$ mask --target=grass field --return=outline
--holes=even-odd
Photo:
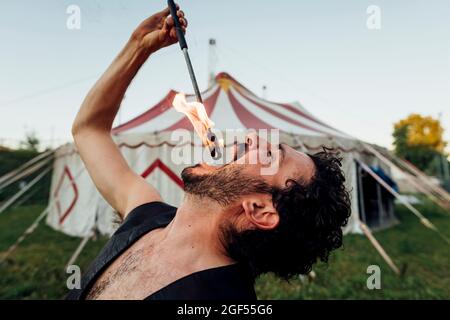
[[[399,277],[393,273],[371,245],[367,239],[359,235],[350,235],[345,237],[345,246],[332,255],[328,265],[321,264],[315,267],[316,277],[312,282],[303,282],[298,279],[293,280],[288,283],[267,275],[258,279],[256,287],[259,299],[450,299],[450,247],[438,236],[421,225],[414,216],[402,208],[397,208],[397,215],[401,223],[392,228],[374,234],[399,267],[405,268],[404,275]],[[54,231],[42,223],[0,267],[0,299],[61,299],[66,293],[65,285],[67,275],[64,270],[64,266],[81,239],[69,237]],[[12,209],[0,216],[0,253],[4,252],[32,222],[45,207],[36,205]],[[450,238],[450,214],[445,212],[434,206],[427,204],[418,207],[446,236]],[[83,269],[87,266],[107,240],[103,238],[90,242],[76,263]],[[369,265],[379,265],[381,269],[382,290],[369,290],[366,286],[367,275],[366,270]],[[292,253],[295,254],[295,247],[291,247]]]

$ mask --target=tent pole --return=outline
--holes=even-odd
[[[384,209],[382,196],[381,187],[379,183],[376,183],[377,195],[378,213],[378,217],[379,227],[383,226],[382,225],[383,216],[386,216],[385,213]]]
[[[25,238],[29,235],[34,232],[34,231],[37,227],[42,219],[49,213],[51,206],[55,203],[57,198],[54,199],[48,203],[47,207],[39,216],[33,223],[16,241],[0,259],[0,264],[9,256],[10,256],[12,252],[16,250],[17,248]],[[75,175],[74,180],[78,179],[79,176],[84,172],[85,168],[84,166],[79,172]],[[69,186],[67,186],[62,190],[69,188]]]
[[[39,224],[42,219],[48,214],[49,208],[48,206],[38,217],[25,231],[16,241],[13,245],[10,246],[0,259],[0,265],[11,255],[13,251],[15,251],[20,244],[24,241],[26,237],[30,235],[35,231]]]
[[[441,188],[428,182],[429,178],[417,169],[403,159],[396,159],[404,166],[403,171],[406,175],[409,181],[419,190],[431,198],[431,200],[438,204],[440,206],[450,211],[450,198],[448,194],[445,190],[440,190]]]
[[[50,160],[53,158],[49,157],[25,169],[9,179],[0,185],[0,190],[4,189],[5,188],[19,180],[19,179],[24,178],[32,174],[40,169],[50,162]]]
[[[360,225],[361,229],[366,236],[381,256],[391,269],[398,275],[400,275],[400,271],[396,265],[386,252],[379,242],[376,239],[373,235],[369,228],[365,223],[361,222]]]
[[[33,164],[54,154],[54,150],[50,150],[48,151],[43,153],[30,160],[24,164],[8,173],[4,174],[0,179],[0,184],[2,184],[7,180],[19,173],[24,171],[27,168]]]
[[[362,182],[362,176],[361,167],[356,162],[357,166],[358,186],[358,195],[360,207],[360,212],[362,220],[367,224],[365,211],[364,192]]]
[[[423,176],[421,180],[426,186],[435,192],[444,197],[447,201],[444,202],[431,193],[422,185],[413,179],[418,179],[413,176],[408,172],[406,172],[397,165],[388,159],[379,152],[374,148],[368,144],[364,144],[365,148],[379,159],[389,166],[393,166],[405,174],[409,182],[411,183],[419,190],[429,197],[434,202],[445,209],[450,210],[450,207],[448,203],[449,196],[447,192],[443,193],[439,190],[430,185],[428,181],[427,182],[428,177],[419,170],[415,168],[402,159],[397,159],[402,163],[411,170],[419,176]]]
[[[88,236],[84,237],[72,255],[66,265],[65,269],[67,270],[68,267],[74,264],[77,259],[85,247],[88,242],[92,237],[94,235],[90,234]]]
[[[0,214],[1,214],[8,208],[17,200],[27,191],[38,182],[49,172],[52,167],[48,167],[31,181],[22,189],[4,203],[0,208]]]
[[[429,182],[429,177],[413,165],[407,161],[403,159],[399,159],[405,166],[416,174],[419,178],[419,180],[426,184],[427,186],[435,192],[443,197],[446,201],[450,201],[450,194],[445,190],[439,186],[437,186]]]
[[[417,216],[422,224],[428,228],[436,232],[445,241],[450,245],[450,240],[438,230],[438,228],[434,225],[419,211],[410,204],[405,200],[391,187],[382,179],[375,173],[364,163],[356,159],[360,166],[388,191],[415,215]]]
[[[27,194],[15,203],[11,208],[12,209],[19,207],[25,202],[31,198],[38,190],[39,192],[39,188],[35,188],[35,189]]]

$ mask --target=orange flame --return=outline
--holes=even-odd
[[[212,145],[212,142],[208,140],[207,136],[208,130],[212,128],[215,124],[209,118],[206,112],[204,105],[198,102],[187,102],[185,95],[182,93],[178,93],[175,97],[172,104],[177,111],[182,113],[186,115],[192,124],[195,130],[201,139],[203,144],[207,146]]]

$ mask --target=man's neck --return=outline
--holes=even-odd
[[[220,227],[223,217],[222,209],[219,205],[211,201],[200,199],[187,195],[182,204],[178,209],[175,217],[171,223],[165,229],[162,241],[176,253],[183,260],[187,263],[192,263],[193,269],[205,265],[216,266],[227,265],[235,262],[228,257],[224,248],[220,240]]]

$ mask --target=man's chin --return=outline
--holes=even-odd
[[[226,167],[231,164],[232,163],[230,163],[223,165],[215,165],[209,164],[205,162],[202,162],[195,165],[188,167],[185,168],[182,173],[182,176],[188,177],[191,179],[195,179],[195,177],[204,176],[214,173]]]
[[[192,178],[208,174],[213,172],[217,170],[217,168],[213,166],[209,165],[205,163],[198,163],[198,164],[188,167],[185,168],[182,173],[182,178],[183,176]]]

